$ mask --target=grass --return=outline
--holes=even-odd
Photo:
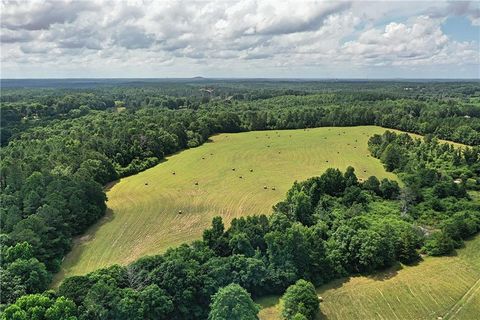
[[[371,126],[342,128],[321,128],[302,130],[268,131],[217,135],[212,137],[210,142],[196,148],[190,149],[168,157],[164,162],[148,170],[121,180],[108,190],[108,210],[106,216],[82,237],[76,240],[73,250],[66,256],[61,270],[54,279],[55,285],[65,276],[79,275],[114,264],[127,264],[142,256],[161,253],[170,247],[201,238],[202,231],[209,226],[213,217],[221,215],[227,225],[235,217],[271,212],[272,205],[283,199],[286,192],[295,180],[302,180],[320,174],[328,167],[336,167],[343,170],[350,165],[356,168],[357,175],[364,179],[372,175],[396,179],[395,175],[385,171],[380,161],[370,156],[367,147],[368,138],[375,133],[382,133],[387,129]]]
[[[383,272],[368,277],[360,276],[339,279],[319,288],[317,292],[324,300],[321,304],[321,312],[317,318],[330,320],[339,319],[435,319],[441,316],[444,320],[451,319],[477,319],[480,312],[480,235],[466,243],[465,248],[457,250],[455,254],[445,257],[427,257],[416,266],[407,266],[399,265]],[[269,297],[257,301],[264,307],[260,313],[260,320],[280,320],[280,309],[278,305],[278,297]]]

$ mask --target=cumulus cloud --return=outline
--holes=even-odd
[[[433,19],[427,16],[420,16],[407,23],[400,23],[392,22],[385,26],[384,30],[378,29],[371,29],[366,31],[359,36],[357,40],[346,42],[342,48],[343,52],[353,57],[357,63],[381,65],[417,65],[422,63],[426,64],[469,63],[478,63],[478,51],[474,50],[478,48],[478,44],[472,43],[460,43],[453,41],[449,41],[448,37],[441,31],[441,20],[437,19]]]
[[[0,42],[3,43],[19,43],[26,42],[30,41],[34,39],[34,35],[32,33],[22,30],[19,31],[7,29],[8,28],[2,28],[0,34]]]
[[[451,15],[467,17],[475,25],[480,24],[478,3],[464,2],[381,2],[301,0],[277,1],[273,0],[205,1],[182,0],[174,1],[134,0],[129,1],[73,0],[5,1],[1,3],[1,23],[0,40],[2,44],[2,76],[13,76],[38,70],[41,75],[55,70],[71,76],[177,76],[192,75],[198,72],[209,74],[236,75],[260,74],[271,75],[274,69],[285,73],[316,68],[348,71],[354,66],[368,67],[387,66],[403,67],[429,65],[467,65],[478,64],[478,41],[462,42],[448,36],[441,29],[446,17]],[[131,68],[135,74],[121,74]]]
[[[302,2],[296,1],[273,2],[267,1],[240,1],[235,5],[225,10],[225,17],[217,22],[216,26],[220,32],[225,31],[227,35],[233,36],[250,35],[278,35],[312,31],[318,30],[323,24],[325,20],[329,15],[346,10],[350,6],[350,2],[337,2],[315,1]]]
[[[84,11],[92,11],[99,8],[95,3],[87,1],[7,1],[2,2],[1,11],[2,9],[2,19],[1,26],[10,29],[14,29],[37,30],[48,29],[52,24],[70,22],[74,20]]]
[[[474,26],[480,26],[480,3],[477,1],[451,1],[444,7],[433,7],[429,8],[426,12],[429,16],[434,17],[439,17],[441,18],[451,16],[464,16],[468,18]]]

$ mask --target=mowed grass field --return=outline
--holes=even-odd
[[[321,303],[320,312],[317,318],[333,320],[370,319],[408,320],[415,319],[447,319],[470,320],[480,319],[480,235],[474,239],[466,242],[465,248],[460,249],[453,255],[445,257],[429,257],[415,266],[399,266],[369,277],[361,276],[339,279],[317,289],[317,293],[324,299]],[[258,302],[265,307],[260,313],[260,320],[281,320],[278,297],[268,297]]]
[[[108,190],[108,211],[104,219],[88,231],[86,235],[77,240],[72,252],[65,258],[61,272],[56,276],[55,284],[65,276],[82,274],[113,264],[126,264],[145,255],[162,253],[169,247],[201,238],[202,231],[209,226],[213,217],[220,214],[227,226],[233,218],[248,215],[270,213],[273,205],[284,198],[286,192],[295,180],[302,180],[320,174],[329,167],[336,167],[343,170],[350,165],[354,167],[359,178],[366,178],[372,175],[396,179],[394,174],[386,172],[379,160],[368,155],[367,142],[371,135],[383,133],[386,129],[372,126],[363,127],[333,128],[251,132],[232,134],[222,134],[211,137],[211,141],[199,147],[183,151],[169,157],[159,165],[133,176],[122,179]]]

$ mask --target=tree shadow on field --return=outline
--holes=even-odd
[[[366,277],[373,280],[378,281],[384,281],[392,278],[396,276],[397,275],[399,270],[403,269],[403,267],[400,262],[396,262],[393,266],[383,270],[374,272],[374,273],[363,275]]]
[[[316,291],[319,296],[322,296],[322,293],[328,290],[341,288],[344,284],[348,283],[352,277],[349,276],[347,277],[335,279],[330,281],[325,284],[318,287]]]
[[[103,191],[106,192],[110,191],[116,184],[120,182],[120,179],[116,179],[118,180],[115,180],[111,182],[109,182],[103,186]]]
[[[350,281],[351,277],[343,277],[345,278],[341,278],[330,281],[327,283],[317,288],[316,292],[318,297],[323,299],[323,296],[324,292],[334,289],[337,289],[341,287],[346,283]],[[320,309],[315,318],[315,320],[328,320],[329,318],[322,310],[322,304],[325,301],[321,301],[323,302],[320,302]]]
[[[365,277],[377,281],[384,281],[392,278],[397,275],[399,270],[403,268],[400,263],[396,263],[395,265],[387,269],[368,274],[356,274],[346,277],[333,280],[319,287],[316,291],[318,296],[323,298],[324,293],[331,290],[338,289],[342,287],[355,278],[360,277]],[[330,318],[322,312],[322,302],[320,302],[320,310],[315,319],[318,320],[327,320]]]
[[[275,306],[279,304],[280,300],[280,296],[278,295],[272,295],[268,296],[262,297],[256,300],[257,303],[263,308],[267,308]]]
[[[456,250],[461,249],[463,248],[461,246],[460,248],[456,248],[447,254],[444,254],[440,256],[434,256],[438,258],[448,257],[450,258],[459,256],[458,255],[458,251]]]
[[[60,270],[54,276],[52,282],[51,287],[57,287],[64,278],[68,272],[68,268],[77,265],[85,250],[87,245],[91,240],[95,238],[95,235],[101,226],[112,221],[115,217],[111,208],[107,208],[105,214],[98,222],[93,225],[84,233],[80,236],[76,237],[73,241],[73,245],[70,252],[63,258]]]
[[[103,217],[102,217],[83,234],[75,239],[74,240],[74,247],[71,249],[75,249],[78,248],[82,251],[85,246],[89,241],[95,237],[96,233],[100,228],[102,226],[114,220],[115,216],[112,209],[107,207],[107,208]],[[79,258],[80,254],[79,254],[77,258]],[[70,261],[77,262],[73,260],[72,260]]]

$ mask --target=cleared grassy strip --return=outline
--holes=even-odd
[[[360,276],[340,279],[318,288],[318,294],[324,298],[318,319],[436,319],[441,316],[445,319],[478,319],[480,311],[480,235],[467,242],[465,248],[460,249],[453,255],[446,257],[429,257],[415,266],[398,266],[370,277]],[[265,307],[259,315],[262,320],[281,319],[275,296],[258,301]]]

